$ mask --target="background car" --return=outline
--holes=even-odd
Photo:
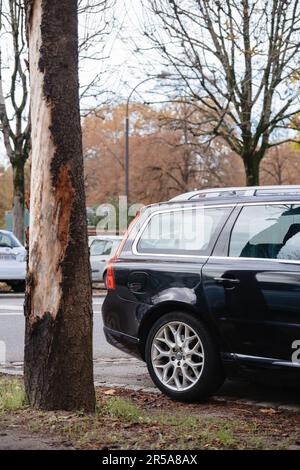
[[[106,267],[109,260],[115,253],[122,238],[121,236],[116,236],[103,235],[99,236],[89,236],[90,255],[90,259],[92,272],[92,283],[101,282],[105,282],[106,271]]]
[[[24,291],[25,286],[26,266],[26,255],[27,253],[25,248],[14,235],[11,231],[0,230],[0,281],[5,283],[12,287],[14,291],[19,292]]]

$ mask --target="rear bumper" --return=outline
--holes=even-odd
[[[104,325],[104,332],[107,342],[113,346],[129,354],[142,359],[139,346],[139,339],[126,334],[119,331],[114,330]]]
[[[25,281],[26,273],[26,264],[21,262],[19,266],[9,266],[1,265],[0,270],[0,282],[17,281]]]
[[[110,344],[123,351],[139,358],[142,358],[142,346],[139,334],[140,325],[142,317],[140,312],[141,306],[145,311],[145,306],[137,302],[122,298],[118,295],[117,291],[108,289],[108,291],[102,306],[102,314],[104,329],[104,333],[107,340]]]

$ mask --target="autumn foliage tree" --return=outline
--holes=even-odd
[[[245,184],[243,169],[239,164],[239,160],[222,140],[217,140],[209,147],[202,144],[201,140],[187,129],[189,120],[196,118],[192,114],[196,111],[185,103],[177,103],[157,108],[133,102],[130,106],[131,131],[130,136],[130,175],[131,199],[136,202],[149,203],[164,200],[183,192],[196,188],[223,185]],[[88,206],[109,201],[124,193],[124,125],[125,105],[121,104],[113,107],[100,107],[83,120],[83,135],[85,166],[85,180]],[[236,172],[232,173],[232,165],[236,167]],[[198,110],[196,119],[201,119]]]
[[[299,148],[293,144],[285,144],[275,147],[275,146],[267,152],[265,157],[262,162],[260,169],[260,173],[261,183],[267,185],[300,184],[300,145]]]
[[[11,176],[11,172],[6,170],[2,167],[0,167],[0,228],[4,226],[5,212],[11,207],[12,199],[12,193]]]

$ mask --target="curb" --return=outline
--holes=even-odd
[[[228,398],[230,397],[219,395],[221,396],[213,396],[212,400],[218,403],[227,403],[233,405],[242,405],[251,406],[265,410],[266,409],[271,409],[278,413],[283,412],[300,413],[300,405],[284,404],[276,402],[267,401],[263,402],[252,400],[240,398]],[[155,387],[145,387],[137,385],[131,385],[126,383],[122,384],[118,383],[109,383],[102,381],[97,380],[93,382],[95,387],[104,388],[117,388],[124,389],[136,392],[149,393],[157,395],[162,395],[161,391]],[[0,368],[0,373],[15,376],[22,376],[24,371],[17,368],[6,368]]]
[[[274,409],[275,412],[287,412],[300,413],[300,406],[294,405],[284,405],[274,402],[258,402],[246,399],[240,398],[229,398],[225,396],[213,396],[212,399],[215,402],[220,403],[224,403],[240,405],[253,406],[257,408],[264,409]],[[95,387],[110,388],[121,388],[136,392],[149,393],[158,395],[162,395],[162,392],[158,389],[154,387],[142,387],[137,385],[123,384],[117,384],[107,383],[96,381],[94,383]]]

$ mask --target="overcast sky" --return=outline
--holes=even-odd
[[[97,106],[108,98],[113,98],[117,101],[126,100],[133,87],[149,74],[159,74],[162,68],[158,60],[158,56],[154,59],[151,49],[137,57],[134,50],[138,45],[146,48],[141,35],[143,18],[140,0],[116,0],[116,6],[114,14],[118,18],[114,21],[112,11],[107,12],[105,19],[109,24],[110,34],[104,37],[104,44],[98,44],[97,48],[90,50],[89,53],[95,53],[98,58],[102,56],[104,60],[83,60],[80,64],[80,82],[82,86],[87,85],[93,76],[101,72],[100,88],[103,93],[96,98],[90,97],[82,100],[82,108]],[[153,80],[138,89],[132,99],[149,100],[149,92],[153,91],[157,94],[160,83]],[[2,37],[1,46],[8,65],[10,50],[8,41],[4,42]],[[0,163],[4,163],[5,155],[1,134],[0,139]],[[6,93],[9,85],[9,77],[11,72],[8,68],[5,72]],[[88,24],[91,29],[99,24],[99,17],[97,17]],[[83,29],[85,25],[81,19],[79,28]]]

